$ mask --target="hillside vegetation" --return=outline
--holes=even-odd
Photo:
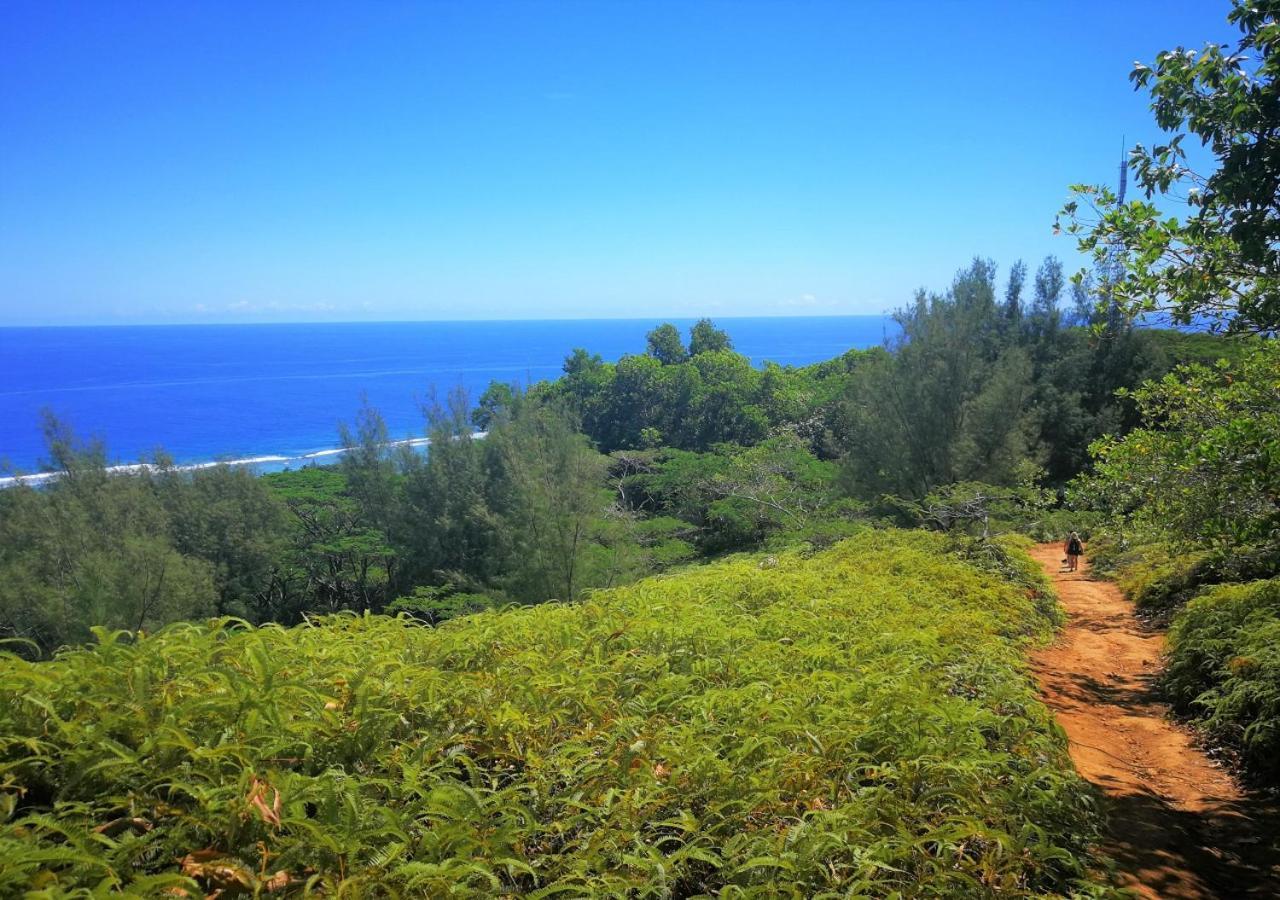
[[[1256,773],[1280,781],[1280,578],[1240,584],[1225,584],[1208,589],[1186,606],[1177,617],[1170,632],[1170,655],[1164,685],[1175,705],[1182,711],[1202,718],[1204,726],[1213,734],[1238,746]]]
[[[87,889],[201,895],[209,891],[389,895],[865,896],[1038,896],[1088,888],[1083,867],[1095,823],[1091,800],[1022,668],[1021,644],[1047,631],[1056,613],[1022,552],[1005,544],[966,563],[938,534],[869,530],[822,553],[741,557],[590,596],[582,602],[483,612],[428,629],[407,618],[344,615],[292,627],[249,627],[233,621],[175,625],[146,636],[99,632],[97,643],[36,664],[11,654],[0,660],[1,795],[8,821],[0,835],[0,895],[35,889],[56,897]]]

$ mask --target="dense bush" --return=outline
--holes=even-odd
[[[1134,530],[1152,533],[1186,548],[1220,548],[1244,545],[1269,546],[1273,554],[1280,554],[1280,465],[1280,384],[1280,343],[1259,342],[1234,362],[1223,360],[1213,368],[1185,366],[1131,393],[1145,424],[1124,435],[1112,434],[1094,444],[1095,472],[1085,483],[1085,491]]]
[[[1132,551],[1118,560],[1115,572],[1117,585],[1145,613],[1167,612],[1191,598],[1204,584],[1208,576],[1206,562],[1210,556],[1208,552],[1173,548],[1163,543],[1144,544],[1138,551]]]
[[[1280,578],[1211,588],[1189,603],[1175,619],[1169,634],[1169,662],[1163,681],[1176,707],[1201,719],[1210,731],[1238,746],[1254,770],[1274,780],[1280,778]]]
[[[341,892],[350,895],[533,895],[724,896],[1036,896],[1087,887],[1083,858],[1095,825],[1091,800],[1023,669],[1021,643],[1047,628],[1038,592],[1000,580],[951,555],[938,534],[869,531],[821,554],[742,557],[590,596],[585,602],[483,612],[432,629],[404,618],[339,616],[293,628],[244,626],[234,621],[175,626],[146,637],[100,632],[97,646],[63,651],[52,663],[0,657],[0,807],[8,820],[0,834],[0,895],[40,888],[52,897],[76,890]]]
[[[1112,578],[1144,614],[1162,617],[1171,616],[1183,605],[1209,586],[1268,578],[1280,572],[1280,562],[1268,547],[1239,546],[1220,549],[1191,549],[1156,540],[1129,540],[1123,533],[1102,532],[1089,544],[1093,575]]]

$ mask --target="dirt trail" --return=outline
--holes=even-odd
[[[1274,806],[1252,798],[1196,746],[1187,732],[1167,718],[1167,708],[1152,696],[1152,683],[1159,670],[1164,635],[1144,629],[1120,591],[1110,583],[1089,581],[1086,564],[1076,573],[1062,572],[1062,545],[1044,543],[1032,552],[1054,583],[1070,619],[1056,643],[1034,655],[1033,664],[1045,700],[1070,738],[1070,753],[1079,771],[1106,796],[1110,838],[1104,850],[1117,861],[1119,882],[1143,897],[1174,898],[1280,897],[1280,868],[1272,852],[1274,835],[1280,832],[1280,816]]]

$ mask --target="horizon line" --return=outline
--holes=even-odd
[[[712,322],[757,319],[802,319],[889,318],[894,314],[890,311],[878,313],[859,313],[726,315],[628,316],[580,316],[521,318],[364,319],[253,321],[206,321],[43,323],[30,324],[0,323],[0,329],[80,328],[178,327],[230,327],[253,326],[405,324],[432,324],[570,322],[608,321],[621,322],[662,322],[711,320]]]

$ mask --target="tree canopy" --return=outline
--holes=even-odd
[[[1181,325],[1202,322],[1233,332],[1273,332],[1280,328],[1280,208],[1275,201],[1280,190],[1280,52],[1279,0],[1235,0],[1228,18],[1243,34],[1234,47],[1211,43],[1198,50],[1179,47],[1160,53],[1152,64],[1138,64],[1130,76],[1136,89],[1148,91],[1156,123],[1170,138],[1154,147],[1135,146],[1127,162],[1144,197],[1123,203],[1115,191],[1101,186],[1075,185],[1076,198],[1063,209],[1067,232],[1078,236],[1080,249],[1091,254],[1109,276],[1099,302],[1125,310],[1131,316],[1159,309]],[[1198,140],[1213,158],[1211,171],[1195,171],[1187,164],[1186,138]],[[1168,205],[1183,212],[1170,215]]]

